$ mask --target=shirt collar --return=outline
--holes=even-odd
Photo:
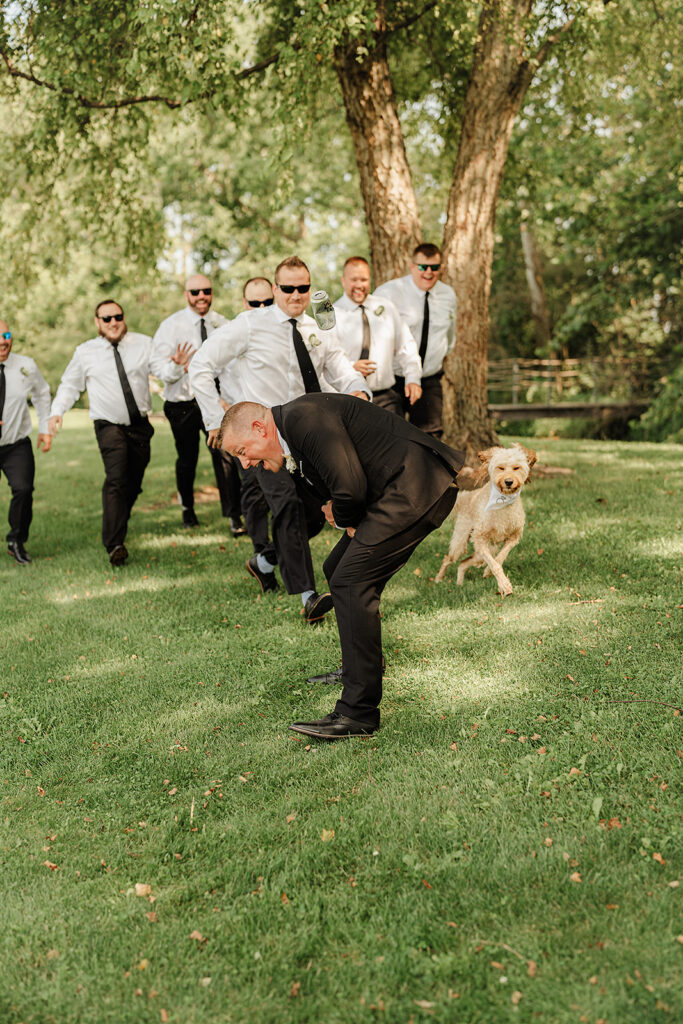
[[[278,439],[283,451],[285,458],[291,455],[291,451],[287,443],[276,426],[276,430]]]
[[[292,317],[278,306],[275,304],[271,307],[274,311],[276,322],[281,323],[287,322],[293,319]],[[304,321],[305,313],[305,312],[298,315],[300,316],[293,318],[300,324]]]

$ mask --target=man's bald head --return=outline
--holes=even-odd
[[[200,274],[194,274],[186,281],[184,294],[190,308],[200,316],[204,317],[210,308],[212,301],[212,288],[211,281],[206,275]]]
[[[283,460],[283,452],[271,410],[261,404],[250,402],[241,402],[230,407],[225,413],[218,435],[218,443],[219,447],[237,457],[244,468],[260,466],[276,473],[281,468]]]

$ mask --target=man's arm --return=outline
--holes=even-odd
[[[45,453],[51,449],[52,437],[49,427],[49,420],[51,399],[49,386],[40,372],[35,361],[31,360],[32,364],[29,373],[28,384],[32,402],[38,417],[38,429],[37,448]]]
[[[54,419],[59,419],[59,426],[61,426],[61,419],[66,411],[72,407],[86,387],[86,376],[79,345],[64,373],[52,404],[50,419],[50,425]],[[50,433],[54,432],[51,425]]]
[[[327,383],[338,392],[351,395],[372,397],[371,391],[366,384],[364,376],[357,371],[334,337],[326,339],[323,370]]]
[[[366,513],[368,482],[352,441],[338,416],[329,413],[318,405],[312,409],[299,409],[289,412],[283,427],[285,439],[292,449],[310,463],[318,476],[323,482],[331,499],[331,509],[335,525],[342,528],[355,528]]]
[[[245,323],[240,323],[238,318],[214,331],[191,360],[188,371],[191,385],[199,404],[207,431],[212,432],[219,428],[223,417],[223,412],[215,385],[215,378],[219,377],[229,362],[240,356],[246,351],[248,340],[248,329]]]

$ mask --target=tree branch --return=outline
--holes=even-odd
[[[6,66],[10,76],[25,80],[61,95],[71,96],[83,106],[93,109],[115,109],[148,102],[161,102],[171,109],[183,106],[183,101],[159,95],[146,95],[127,97],[118,100],[106,101],[93,100],[66,86],[57,86],[36,76],[32,73],[22,71],[13,64],[6,52],[0,50],[0,54]],[[211,93],[204,93],[200,98],[207,98]]]
[[[431,9],[437,5],[438,0],[430,0],[420,11],[386,28],[382,34],[387,35],[405,28],[409,27],[413,24],[418,21]]]
[[[569,31],[574,26],[575,18],[571,18],[566,22],[554,33],[548,37],[539,49],[533,59],[536,68],[540,67],[546,60],[552,47],[559,41],[561,37]]]

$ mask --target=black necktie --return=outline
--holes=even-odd
[[[6,392],[5,365],[4,362],[0,364],[0,421],[1,421],[3,416]],[[0,422],[0,437],[2,434],[2,423]]]
[[[429,292],[425,292],[423,319],[419,352],[420,358],[423,364],[426,354],[428,341],[429,327],[429,307],[428,302]]]
[[[292,339],[306,393],[320,393],[321,390],[317,375],[310,356],[298,327],[296,319],[292,318],[288,321],[292,324]]]
[[[367,360],[369,355],[371,339],[369,322],[365,308],[361,303],[360,307],[362,319],[362,347],[360,355],[360,360]]]
[[[123,394],[131,425],[135,424],[143,419],[134,397],[129,380],[124,367],[117,345],[113,345],[114,357],[118,374],[122,388]]]

